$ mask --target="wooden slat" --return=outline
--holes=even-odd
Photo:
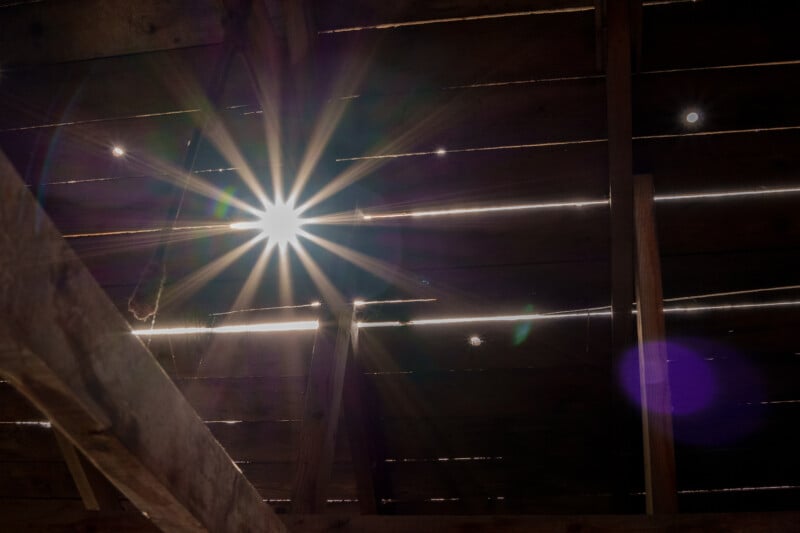
[[[660,257],[655,222],[653,181],[650,175],[635,176],[634,189],[634,211],[636,246],[636,277],[637,323],[639,350],[639,374],[643,428],[646,507],[648,514],[674,514],[677,510],[674,446],[672,426],[672,399],[670,393],[670,385],[661,281]]]
[[[650,517],[633,515],[583,516],[579,517],[561,516],[507,516],[477,517],[450,516],[408,517],[370,516],[351,517],[314,516],[287,517],[286,523],[294,532],[319,531],[332,526],[345,533],[375,531],[390,533],[409,531],[428,532],[468,531],[483,532],[497,531],[526,533],[535,532],[565,532],[586,529],[599,532],[616,532],[625,531],[638,532],[661,531],[672,528],[744,533],[755,530],[777,533],[791,531],[800,518],[796,512],[781,513],[742,513],[677,515],[661,517]]]
[[[4,526],[20,531],[58,531],[62,532],[88,530],[101,531],[118,531],[124,533],[156,533],[162,530],[136,510],[106,514],[88,511],[83,506],[79,499],[24,499],[0,499],[0,513],[3,517]]]
[[[176,384],[199,415],[206,420],[240,420],[247,421],[301,419],[303,412],[304,395],[306,379],[302,376],[293,378],[277,378],[185,379],[177,380]]]
[[[127,2],[74,1],[64,2],[23,3],[4,9],[0,21],[2,61],[7,64],[36,64],[69,61],[221,42],[224,36],[219,7],[215,2],[201,2],[188,11],[180,2],[164,2],[152,1],[137,4],[135,10]],[[93,31],[87,31],[86,21],[94,21]]]
[[[359,72],[365,65],[368,69],[353,92],[357,94],[380,92],[397,92],[424,87],[436,88],[485,82],[536,79],[571,75],[594,74],[594,17],[592,12],[573,13],[466,21],[456,24],[434,24],[401,28],[388,31],[323,34],[318,37],[322,68],[333,76],[343,72]],[[559,49],[557,56],[549,53],[553,46]]]
[[[472,0],[453,3],[433,3],[414,0],[405,0],[388,4],[373,0],[352,0],[333,6],[323,1],[317,0],[313,2],[318,23],[322,30],[414,21],[435,20],[482,16],[494,14],[515,13],[538,10],[552,10],[576,8],[591,6],[591,0],[504,0],[500,2],[487,2],[483,0]]]
[[[65,433],[129,499],[164,529],[179,531],[234,528],[256,531],[281,531],[282,526],[243,477],[141,343],[128,335],[128,327],[31,197],[5,157],[0,164],[0,188],[7,201],[0,212],[6,252],[2,266],[4,283],[3,313],[16,323],[14,328],[3,327],[2,373]],[[219,481],[213,489],[191,478],[198,475]],[[195,442],[192,454],[181,452],[184,442]],[[229,487],[228,499],[221,494],[219,486]]]

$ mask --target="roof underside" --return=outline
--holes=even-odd
[[[316,308],[218,314],[235,308],[268,308],[332,300],[295,250],[273,255],[247,299],[236,299],[264,249],[255,245],[228,266],[213,261],[250,240],[252,233],[212,229],[165,232],[182,194],[176,227],[217,225],[253,218],[236,205],[260,203],[244,179],[251,171],[271,199],[278,168],[288,189],[314,151],[320,154],[297,203],[315,199],[306,216],[339,215],[343,223],[312,225],[308,230],[335,246],[300,240],[311,259],[346,300],[432,299],[436,301],[363,306],[362,321],[405,321],[423,318],[541,313],[608,307],[611,301],[605,76],[599,68],[592,1],[513,0],[436,2],[360,0],[308,2],[312,52],[299,51],[285,11],[270,5],[286,58],[303,53],[301,80],[275,84],[282,106],[263,110],[242,58],[233,59],[217,109],[225,125],[204,141],[193,162],[194,177],[188,187],[179,172],[216,66],[225,56],[224,8],[216,2],[113,2],[48,0],[39,2],[0,2],[0,146],[100,284],[136,329],[151,326],[133,319],[127,303],[166,232],[169,236],[166,284],[155,327],[317,319]],[[667,336],[686,351],[672,355],[678,490],[681,511],[796,510],[800,501],[799,344],[800,286],[800,46],[795,3],[708,0],[643,2],[640,72],[633,75],[634,172],[653,174],[657,196],[700,195],[655,202],[666,307],[714,306],[714,310],[667,313]],[[644,507],[640,416],[624,392],[624,357],[612,356],[610,319],[601,314],[531,322],[362,328],[359,341],[378,469],[380,511],[391,514],[640,512]],[[154,337],[148,346],[255,487],[279,511],[289,506],[314,331]],[[80,496],[45,419],[6,383],[0,383],[0,509],[80,509]],[[340,430],[328,499],[331,512],[357,512],[357,490],[346,433]],[[477,214],[366,220],[360,214],[601,200],[600,204]],[[342,189],[316,202],[315,194],[332,182]],[[701,115],[696,126],[682,120],[693,109]],[[710,198],[706,194],[737,191],[753,194]],[[114,145],[125,147],[125,157],[112,156]],[[205,184],[225,194],[201,194]],[[726,308],[730,304],[788,304]]]

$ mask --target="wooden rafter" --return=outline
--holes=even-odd
[[[0,242],[4,251],[0,265],[0,314],[5,318],[0,326],[0,375],[30,400],[136,506],[164,531],[284,531],[282,524],[234,464],[143,344],[130,333],[130,328],[45,215],[4,156],[0,158],[0,195],[6,200],[0,204]]]

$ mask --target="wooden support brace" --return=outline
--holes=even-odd
[[[634,190],[636,241],[636,272],[637,324],[639,343],[639,359],[644,451],[646,506],[648,515],[677,513],[677,499],[674,448],[668,366],[659,251],[655,226],[653,181],[650,175],[636,176]]]
[[[61,431],[54,429],[54,433],[59,447],[86,509],[92,511],[123,511],[119,500],[120,495],[105,477],[78,451]]]
[[[282,523],[266,505],[140,340],[131,334],[132,330],[43,212],[3,154],[0,158],[0,273],[0,376],[22,393],[138,508],[165,532],[253,532],[286,531]]]
[[[351,345],[351,336],[354,325],[352,308],[336,311],[334,321],[322,321],[318,330],[311,362],[305,400],[296,474],[292,494],[292,514],[311,514],[323,511],[332,468],[336,437],[341,410],[345,373]]]

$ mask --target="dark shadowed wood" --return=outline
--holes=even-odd
[[[0,514],[4,528],[10,531],[45,533],[67,533],[79,531],[111,531],[123,533],[156,533],[163,531],[140,512],[134,509],[129,509],[125,512],[99,513],[86,510],[79,499],[9,499],[0,500]]]
[[[178,1],[155,1],[138,2],[135,6],[124,0],[112,2],[98,0],[79,2],[51,2],[33,3],[23,2],[16,6],[4,9],[0,22],[0,59],[5,64],[35,64],[61,62],[206,44],[219,42],[223,39],[222,14],[216,2],[208,1],[194,3],[188,11],[187,5]],[[92,21],[97,31],[87,31],[87,21]]]
[[[663,304],[659,250],[655,223],[653,179],[651,175],[640,175],[635,177],[634,190],[634,202],[636,237],[636,276],[637,322],[639,349],[639,377],[642,405],[646,506],[647,514],[671,514],[677,512],[677,503],[671,397]]]
[[[303,410],[303,425],[298,449],[297,470],[292,493],[292,513],[298,514],[323,512],[334,454],[337,430],[340,417],[346,366],[350,355],[352,330],[355,326],[353,319],[353,310],[338,310],[333,324],[322,324],[318,330],[310,366]]]
[[[352,333],[353,352],[346,369],[343,396],[343,414],[349,442],[357,486],[361,514],[374,514],[378,513],[378,486],[382,482],[378,478],[383,472],[381,441],[378,432],[374,393],[368,386],[364,375],[363,354],[359,340],[359,332],[357,327]]]
[[[103,475],[98,472],[96,468],[83,457],[67,438],[57,428],[54,432],[58,444],[76,487],[87,510],[100,511],[108,511],[121,510],[119,503],[119,494]]]
[[[530,533],[534,532],[565,533],[584,530],[600,533],[623,532],[640,533],[670,530],[689,530],[715,532],[746,533],[757,530],[769,533],[793,532],[800,517],[796,512],[781,513],[746,513],[679,515],[652,517],[630,515],[624,516],[609,515],[605,516],[509,516],[477,517],[449,516],[414,516],[400,517],[378,516],[343,517],[325,516],[290,516],[285,519],[287,525],[297,533],[331,531],[346,533],[404,533],[410,531],[421,533],[440,533],[468,531],[478,533],[502,531],[506,533]]]
[[[139,340],[130,335],[129,327],[62,239],[4,158],[0,162],[0,191],[6,200],[0,208],[0,238],[4,252],[0,285],[2,313],[9,320],[2,325],[0,365],[4,378],[31,400],[139,509],[146,512],[161,528],[171,531],[280,531],[284,529],[254,489],[242,475]],[[205,481],[215,479],[213,487]]]

